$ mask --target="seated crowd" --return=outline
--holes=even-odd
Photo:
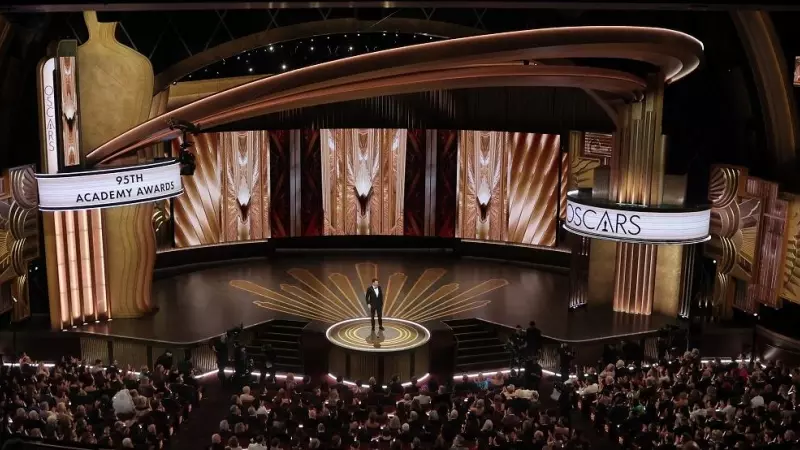
[[[340,378],[336,383],[297,382],[291,375],[278,383],[269,381],[257,393],[245,386],[239,395],[232,397],[229,413],[211,439],[210,450],[320,449],[428,449],[519,448],[588,448],[589,444],[578,431],[570,428],[569,418],[558,408],[544,408],[536,391],[515,388],[515,383],[525,382],[512,374],[506,375],[498,374],[490,378],[464,379],[449,386],[441,385],[432,379],[423,385],[414,381],[405,387],[395,379],[387,386],[382,386],[373,379],[363,386],[360,381],[345,384]]]
[[[145,367],[139,373],[118,368],[115,364],[105,367],[98,360],[92,366],[72,358],[66,358],[54,365],[34,364],[25,354],[16,365],[4,365],[0,373],[0,404],[3,410],[3,436],[6,440],[14,437],[60,444],[66,443],[94,448],[116,448],[159,449],[168,446],[171,437],[199,399],[201,394],[189,368],[182,373],[171,365],[171,353],[169,358],[162,360],[151,370]]]
[[[693,350],[678,358],[655,365],[629,366],[622,361],[596,369],[590,368],[577,382],[574,404],[593,424],[597,433],[626,448],[654,449],[695,448],[708,449],[749,448],[794,449],[800,448],[798,437],[800,429],[796,391],[800,382],[800,369],[790,370],[779,362],[768,362],[765,367],[759,363],[709,361],[701,362],[698,350]]]

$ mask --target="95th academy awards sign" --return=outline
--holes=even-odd
[[[568,197],[564,227],[571,232],[588,237],[624,242],[662,244],[690,244],[704,241],[709,239],[710,209],[697,210],[674,208],[637,208],[632,205],[620,205],[608,204],[601,207],[594,204],[581,203],[578,199]]]
[[[180,165],[177,161],[171,160],[144,165],[87,171],[52,174],[37,174],[39,201],[39,209],[43,211],[61,211],[113,207],[156,201],[177,196],[183,192],[180,171]]]

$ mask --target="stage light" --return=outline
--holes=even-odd
[[[351,46],[349,46],[348,49],[349,51],[353,51],[353,47]]]
[[[253,68],[251,67],[247,70],[251,73],[253,72]]]
[[[286,64],[282,64],[281,66],[282,70],[286,70],[287,69],[287,65]]]
[[[240,56],[237,56],[236,59],[239,60],[240,60]]]
[[[311,46],[310,48],[310,52],[311,50],[313,53],[314,49],[314,46]]]
[[[269,51],[272,52],[274,52],[274,48],[271,44],[269,47]]]

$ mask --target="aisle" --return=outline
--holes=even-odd
[[[231,395],[236,392],[231,388],[223,388],[217,377],[212,375],[204,378],[199,381],[205,392],[203,399],[190,415],[189,420],[183,423],[181,429],[174,438],[171,450],[198,450],[207,448],[211,442],[211,436],[218,430],[220,421],[227,415]]]

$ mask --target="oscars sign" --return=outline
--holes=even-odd
[[[180,195],[183,191],[180,173],[180,165],[177,161],[172,160],[143,165],[89,171],[52,174],[36,174],[39,196],[39,209],[43,211],[63,211],[102,208],[135,204],[156,201]]]
[[[568,195],[564,228],[573,233],[589,237],[623,242],[659,244],[689,244],[706,241],[709,237],[710,212],[708,208],[696,209],[667,206],[661,208],[655,207],[641,207],[610,203],[593,202]]]

